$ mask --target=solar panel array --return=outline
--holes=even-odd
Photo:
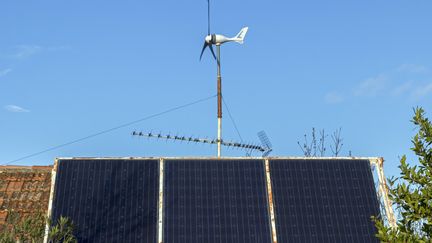
[[[164,242],[182,242],[186,243],[197,242],[246,242],[270,242],[270,232],[263,160],[167,160],[165,166],[164,230]]]
[[[58,165],[52,211],[52,217],[55,221],[62,215],[70,218],[77,227],[76,234],[80,242],[163,242],[169,243],[218,242],[272,242],[268,190],[266,182],[265,159],[164,159],[164,174],[159,174],[160,159],[60,159]],[[336,159],[281,159],[271,158],[269,162],[277,237],[278,242],[376,242],[374,226],[369,217],[379,213],[379,206],[370,167],[368,160]],[[160,176],[163,176],[163,218],[158,215]],[[162,231],[162,238],[158,239],[158,230]],[[162,220],[163,224],[158,225],[158,220]]]
[[[274,203],[276,215],[276,227],[279,242],[377,242],[374,226],[370,218],[373,214],[378,216],[379,208],[370,166],[368,160],[281,160],[270,160],[271,176],[273,187]]]
[[[156,242],[157,223],[157,205],[159,177],[158,176],[159,160],[59,160],[53,205],[52,217],[55,221],[62,215],[71,219],[77,228],[76,234],[79,242]]]

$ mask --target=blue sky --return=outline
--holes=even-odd
[[[222,47],[223,94],[244,140],[258,143],[256,132],[265,129],[274,146],[273,156],[302,156],[298,143],[313,127],[331,132],[341,127],[344,141],[342,156],[351,151],[354,156],[383,156],[386,160],[386,175],[396,175],[399,155],[410,154],[411,138],[415,131],[410,121],[415,106],[423,106],[430,116],[432,112],[432,34],[430,27],[432,20],[431,1],[316,1],[215,1],[211,3],[212,32],[233,36],[244,26],[250,26],[244,45],[229,43]],[[4,163],[24,156],[190,102],[216,94],[216,66],[209,53],[205,53],[200,63],[199,56],[207,26],[206,0],[186,1],[1,1],[0,10],[0,162]],[[70,156],[214,156],[217,148],[207,145],[193,145],[137,138],[130,135],[133,130],[149,131],[214,138],[216,134],[216,98],[205,102],[71,145],[14,163],[23,165],[50,164],[55,157]],[[226,112],[224,112],[223,139],[239,141],[238,136]],[[223,156],[244,156],[244,151],[224,149]]]

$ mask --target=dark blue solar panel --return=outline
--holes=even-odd
[[[168,243],[219,242],[226,243],[231,242],[246,243],[257,242],[261,243],[270,242],[271,236],[269,222],[264,167],[263,160],[169,160],[165,161],[164,194],[164,242]]]
[[[158,173],[158,160],[97,160],[75,159],[73,160],[59,160],[58,165],[52,215],[53,220],[59,219],[60,215],[68,217],[73,221],[77,228],[76,235],[80,242],[156,242],[158,191],[159,178]]]
[[[379,207],[370,166],[368,160],[291,160],[273,159],[270,163],[278,242],[378,242],[374,235],[376,231],[370,217],[379,213]]]

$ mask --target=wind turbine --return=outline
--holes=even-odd
[[[218,120],[217,145],[217,156],[220,157],[221,155],[221,148],[222,140],[221,136],[222,130],[221,132],[222,126],[222,104],[221,79],[220,50],[220,46],[225,43],[230,42],[235,42],[243,44],[244,39],[249,27],[242,28],[238,34],[234,37],[230,38],[223,35],[217,34],[211,34],[210,27],[210,2],[211,1],[207,0],[208,4],[208,33],[205,38],[203,47],[200,56],[200,61],[203,54],[207,46],[208,46],[213,56],[217,62],[217,98],[218,112],[217,116]],[[217,58],[213,49],[213,45],[216,45],[217,51]]]

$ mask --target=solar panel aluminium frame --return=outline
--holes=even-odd
[[[53,168],[51,172],[51,183],[49,199],[47,214],[47,218],[50,219],[51,219],[52,209],[53,200],[54,196],[55,185],[57,169],[58,165],[58,161],[59,160],[55,159]],[[43,243],[47,243],[48,241],[49,228],[50,226],[48,220],[45,226],[45,230],[44,234]]]
[[[90,160],[138,160],[159,159],[159,193],[157,205],[158,205],[157,222],[157,243],[163,243],[163,213],[164,204],[163,200],[164,160],[188,160],[197,159],[204,160],[208,159],[217,160],[244,160],[259,159],[266,163],[264,167],[265,170],[266,188],[269,211],[269,222],[271,229],[271,238],[274,243],[277,243],[277,234],[274,225],[275,221],[274,214],[274,208],[271,187],[271,172],[268,166],[269,160],[273,159],[300,160],[367,160],[370,162],[371,168],[375,168],[377,172],[379,184],[377,193],[379,194],[378,200],[382,200],[384,203],[384,207],[388,223],[392,227],[396,227],[396,220],[395,220],[393,208],[391,207],[392,203],[388,196],[388,188],[384,174],[383,167],[384,159],[381,157],[264,157],[224,157],[220,158],[212,157],[60,157],[55,159],[52,171],[50,193],[47,214],[48,218],[51,218],[52,214],[53,201],[55,192],[55,183],[57,175],[58,161],[63,160],[83,159]],[[49,224],[46,224],[45,230],[44,243],[48,242],[48,238]]]

